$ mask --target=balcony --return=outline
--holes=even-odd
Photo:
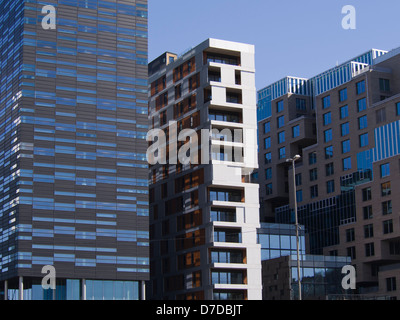
[[[227,103],[242,104],[242,94],[241,90],[228,90],[227,88],[226,97],[226,101]]]
[[[204,63],[214,63],[232,65],[236,66],[240,66],[240,57],[238,56],[217,53],[211,52],[204,52]]]
[[[364,171],[359,171],[343,176],[340,177],[340,183],[342,192],[343,191],[347,191],[352,189],[356,186],[362,184],[372,181],[372,171],[370,170],[362,170]]]

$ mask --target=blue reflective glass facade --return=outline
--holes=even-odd
[[[293,77],[286,77],[258,91],[257,119],[258,122],[271,116],[271,102],[276,99],[284,95],[289,93],[307,96],[311,96],[313,91],[311,84],[311,82],[306,79]]]
[[[371,65],[376,64],[375,59],[387,53],[387,51],[373,49],[365,53],[350,60],[313,77],[308,79],[293,77],[286,77],[258,91],[258,95],[257,120],[260,121],[271,116],[271,102],[276,99],[289,93],[313,97],[324,93],[350,81],[357,75]]]
[[[58,277],[69,279],[116,280],[134,281],[147,279],[149,273],[148,184],[146,152],[147,116],[147,1],[55,0],[44,1],[30,0],[0,1],[1,62],[0,95],[0,161],[2,198],[0,202],[0,281],[18,276],[41,277],[41,266],[48,264],[55,266]],[[45,16],[42,9],[46,4],[56,7],[56,29],[42,29],[42,21]]]
[[[296,235],[296,226],[289,224],[267,223],[261,223],[261,228],[257,229],[258,242],[261,246],[261,261],[272,259],[283,256],[295,255],[297,254]],[[305,231],[304,226],[300,226],[299,237],[299,254],[302,256],[306,254],[305,239]]]

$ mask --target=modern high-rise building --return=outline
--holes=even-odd
[[[309,240],[311,254],[318,254],[348,256],[356,269],[357,294],[370,296],[387,296],[400,299],[400,224],[400,203],[396,196],[400,190],[399,178],[400,168],[399,128],[400,118],[400,50],[396,49],[389,52],[373,49],[364,54],[324,72],[310,79],[286,78],[259,91],[259,155],[260,169],[258,173],[263,221],[273,220],[278,223],[294,223],[294,193],[297,197],[299,221],[305,227]],[[291,165],[285,161],[297,154],[301,156],[295,167],[295,182],[293,182]]]
[[[144,281],[149,279],[148,178],[147,149],[146,134],[148,130],[147,89],[147,0],[141,0],[77,0],[1,0],[0,5],[1,54],[0,103],[0,189],[2,195],[0,205],[0,267],[1,297],[7,299],[138,299],[144,295]],[[41,269],[47,265],[55,268],[56,290],[44,290],[41,284],[44,276]]]
[[[222,300],[245,299],[254,300],[261,299],[261,267],[260,246],[257,242],[257,230],[259,222],[258,184],[250,183],[249,176],[257,166],[256,102],[254,46],[214,39],[209,39],[179,56],[167,52],[149,64],[149,108],[150,126],[156,130],[150,144],[158,144],[151,158],[156,160],[150,168],[150,217],[151,251],[151,279],[148,293],[155,299],[207,299]]]

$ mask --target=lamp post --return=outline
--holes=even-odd
[[[300,155],[296,155],[292,158],[290,158],[285,161],[290,162],[292,163],[293,179],[294,200],[295,220],[296,236],[297,258],[297,264],[298,286],[298,296],[299,294],[298,300],[302,300],[301,284],[300,275],[300,263],[299,242],[299,232],[298,215],[297,204],[296,185],[295,162],[301,158],[301,156]]]

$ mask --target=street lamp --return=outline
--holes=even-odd
[[[299,243],[299,230],[298,217],[296,188],[295,167],[295,162],[301,158],[301,156],[300,155],[296,155],[292,158],[290,158],[285,161],[288,162],[292,162],[293,180],[294,199],[295,217],[296,238],[297,256],[297,266],[298,284],[298,288],[299,300],[302,300],[301,284],[300,275],[300,264]]]

